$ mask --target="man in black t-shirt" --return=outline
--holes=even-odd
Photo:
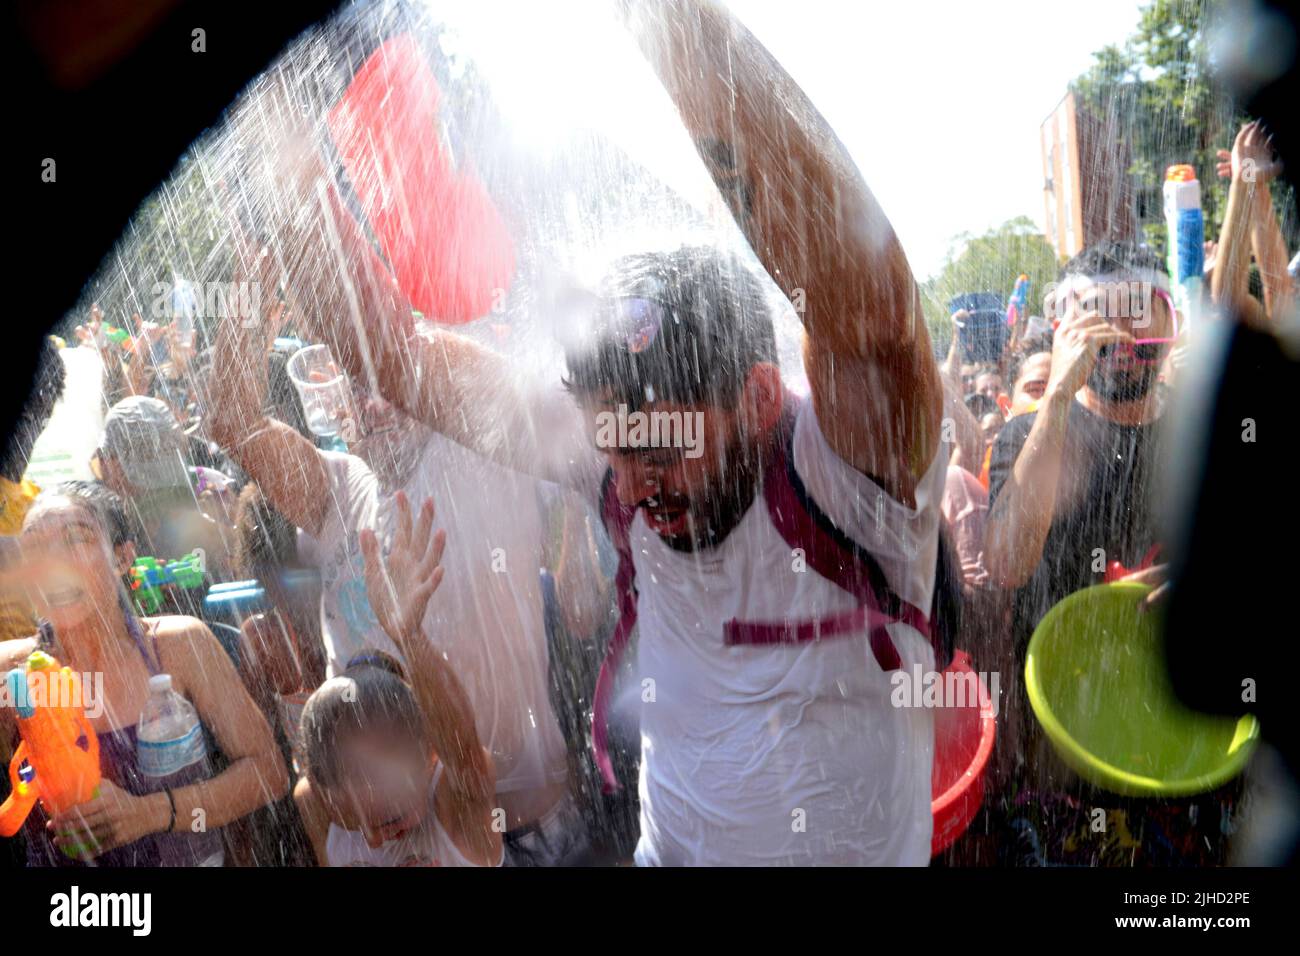
[[[1000,433],[992,453],[985,561],[994,583],[1014,590],[1011,648],[1007,648],[1008,692],[1001,744],[1016,764],[997,813],[1004,818],[1003,861],[1019,864],[1114,865],[1211,865],[1222,861],[1222,832],[1232,824],[1233,788],[1185,801],[1130,801],[1089,789],[1055,759],[1026,704],[1019,678],[1029,637],[1046,612],[1063,597],[1084,587],[1125,576],[1159,580],[1164,568],[1153,565],[1157,558],[1161,399],[1155,387],[1158,370],[1176,331],[1159,259],[1133,244],[1106,243],[1091,248],[1066,265],[1052,310],[1061,320],[1055,336],[1047,388],[1036,411],[1013,418]],[[1105,810],[1106,829],[1095,829],[1097,808]]]
[[[1158,540],[1156,496],[1160,427],[1158,421],[1130,424],[1115,423],[1075,400],[1069,405],[1063,427],[1065,435],[1051,521],[1039,560],[1027,581],[1014,591],[1012,624],[1017,656],[1022,656],[1034,628],[1052,606],[1072,592],[1103,582],[1114,561],[1127,571],[1150,563]],[[996,504],[1036,423],[1039,412],[1031,412],[1012,418],[998,435],[990,463],[990,497]]]
[[[1159,367],[1172,342],[1175,321],[1164,288],[1167,283],[1155,253],[1132,244],[1102,243],[1068,262],[1049,308],[1062,319],[1054,339],[1048,385],[1036,411],[1012,418],[998,435],[990,462],[990,508],[986,533],[986,562],[994,583],[1015,590],[1013,628],[1017,658],[1022,656],[1031,632],[1051,606],[1073,591],[1101,582],[1116,561],[1124,573],[1153,563],[1157,536],[1155,525],[1160,398],[1154,387]]]

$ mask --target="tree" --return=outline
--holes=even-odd
[[[1174,164],[1192,164],[1200,182],[1207,237],[1217,234],[1226,203],[1227,184],[1215,176],[1216,149],[1229,148],[1244,119],[1229,98],[1215,86],[1208,53],[1207,28],[1222,6],[1222,0],[1154,0],[1142,10],[1137,31],[1121,45],[1110,45],[1094,54],[1094,65],[1070,86],[1086,110],[1110,124],[1118,142],[1127,146],[1139,229],[1148,243],[1163,254],[1166,246],[1162,191],[1165,169]],[[1284,230],[1293,217],[1286,214],[1294,206],[1289,192],[1274,192]]]
[[[118,326],[128,325],[133,313],[151,320],[158,292],[164,285],[169,291],[175,277],[203,283],[229,282],[233,269],[232,249],[225,239],[224,218],[220,210],[217,185],[210,181],[210,165],[197,150],[187,151],[169,178],[143,203],[93,279],[88,283],[79,307],[65,319],[62,335],[70,336],[72,327],[86,319],[91,303],[99,303],[107,321]]]
[[[941,351],[946,351],[952,332],[947,302],[954,296],[964,293],[986,291],[1009,297],[1020,273],[1030,277],[1030,314],[1039,314],[1042,293],[1047,284],[1056,281],[1059,264],[1053,248],[1029,217],[1022,216],[1010,220],[980,236],[963,234],[954,238],[946,262],[936,275],[922,284],[923,309],[932,340]]]

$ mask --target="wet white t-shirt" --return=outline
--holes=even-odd
[[[933,721],[927,709],[892,707],[890,675],[878,666],[864,631],[797,645],[729,646],[724,643],[724,622],[804,620],[854,610],[854,597],[801,564],[773,525],[761,495],[729,536],[714,550],[689,554],[668,548],[638,513],[629,532],[638,589],[638,656],[633,679],[641,694],[641,833],[635,856],[638,865],[925,865],[930,858]],[[915,509],[897,502],[831,450],[819,428],[810,402],[799,412],[794,439],[795,468],[812,498],[837,526],[875,557],[898,595],[927,612],[931,605],[945,467],[937,455],[917,489]],[[906,624],[888,628],[907,672],[916,664],[932,669],[934,656],[927,640]]]
[[[404,489],[414,512],[431,496],[436,508],[435,528],[447,529],[443,582],[428,604],[423,631],[444,654],[472,703],[480,741],[494,756],[498,793],[537,789],[567,780],[565,744],[548,696],[547,649],[539,575],[542,534],[536,480],[498,466],[442,436],[432,434]],[[396,488],[385,494],[372,470],[357,456],[322,451],[332,497],[320,535],[315,539],[300,532],[300,554],[322,574],[322,633],[329,660],[330,677],[340,672],[352,656],[370,647],[401,656],[377,622],[367,599],[359,531],[373,527],[386,547]]]
[[[430,784],[426,811],[421,824],[396,840],[387,841],[375,849],[369,845],[363,833],[344,829],[332,823],[327,834],[326,854],[330,867],[366,866],[371,867],[470,867],[477,866],[465,858],[439,820],[436,811],[436,794],[444,766],[439,762]]]

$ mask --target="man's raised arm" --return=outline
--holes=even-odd
[[[311,213],[283,218],[274,240],[278,265],[293,296],[298,317],[313,338],[328,345],[345,370],[413,418],[465,446],[508,467],[549,478],[561,467],[538,434],[556,430],[557,407],[569,411],[569,403],[554,401],[538,412],[538,396],[526,394],[505,358],[474,341],[436,325],[416,330],[412,306],[361,226],[342,201],[319,145],[302,123],[292,122],[292,111],[282,110],[268,132],[279,139],[267,151],[286,169],[279,181],[283,194]],[[272,87],[262,95],[274,98],[278,91]]]
[[[923,321],[918,290],[899,241],[845,149],[805,95],[759,42],[723,8],[707,0],[675,0],[641,6],[631,27],[680,112],[715,181],[759,259],[788,298],[804,305],[805,363],[820,424],[836,454],[876,480],[896,499],[909,503],[938,446],[942,390]]]
[[[267,387],[267,339],[277,333],[284,306],[276,302],[250,323],[231,317],[221,322],[214,347],[213,371],[208,384],[209,434],[257,482],[265,497],[288,521],[315,536],[320,532],[330,499],[328,478],[319,452],[314,445],[291,427],[268,416],[264,409]],[[265,290],[273,287],[270,277],[273,271],[269,260],[260,256],[257,261],[259,287]]]

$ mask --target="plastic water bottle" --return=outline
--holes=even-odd
[[[173,690],[171,676],[166,673],[152,676],[149,682],[150,696],[137,724],[137,753],[139,770],[149,784],[151,792],[180,788],[210,778],[212,773],[204,731],[196,711],[190,702]],[[224,861],[223,843],[218,829],[209,829],[195,833],[189,821],[178,816],[174,824],[175,832],[155,834],[162,866],[222,866]]]

